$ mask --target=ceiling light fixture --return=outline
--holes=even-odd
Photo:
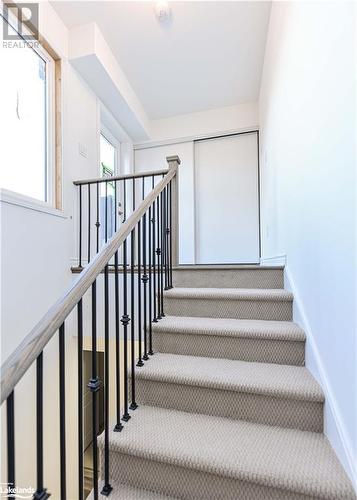
[[[155,5],[155,13],[157,18],[160,22],[164,22],[168,20],[170,18],[171,14],[171,9],[169,6],[167,1],[157,1]]]

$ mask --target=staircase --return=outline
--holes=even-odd
[[[302,499],[352,499],[356,498],[351,484],[323,432],[324,393],[304,365],[305,334],[292,320],[293,295],[283,289],[283,269],[279,267],[230,266],[208,267],[183,266],[174,270],[174,288],[164,291],[165,317],[153,324],[153,344],[155,353],[143,367],[136,371],[136,400],[139,405],[123,433],[111,432],[109,438],[109,473],[113,499],[240,499],[244,500],[269,499],[293,500]],[[103,464],[104,441],[101,437],[100,444]]]
[[[24,469],[35,486],[35,499],[85,500],[88,487],[88,464],[85,455],[90,451],[93,474],[89,498],[97,500],[103,496],[124,500],[174,499],[189,500],[297,500],[308,499],[351,500],[356,498],[351,484],[323,432],[324,393],[305,367],[305,334],[292,320],[293,295],[284,290],[283,268],[252,266],[175,266],[178,258],[178,156],[169,156],[167,169],[103,178],[74,181],[79,194],[78,233],[78,266],[71,270],[79,274],[65,292],[32,329],[2,365],[0,402],[6,422],[6,483],[10,492],[22,486]],[[35,435],[36,475],[25,464],[34,458],[28,454],[29,444],[18,439],[18,415],[23,411],[23,394],[18,384],[26,373],[37,387],[31,398],[36,421],[27,422],[27,436]],[[100,184],[108,194],[108,182],[114,189],[114,205],[120,200],[122,209],[114,214],[114,235],[108,231],[109,199],[106,194],[103,211],[99,210]],[[84,386],[90,391],[91,415],[90,419],[91,443],[85,454]],[[97,360],[99,325],[103,331],[104,373],[101,381]],[[52,468],[48,468],[48,450],[43,443],[50,438],[59,445]],[[92,354],[90,366],[83,369],[84,336],[90,336]],[[44,389],[44,379],[52,381],[51,390],[58,395],[56,405]],[[99,436],[98,408],[102,400],[104,432]],[[77,381],[67,371],[67,356],[78,373]],[[69,351],[68,337],[76,337],[76,355]],[[55,416],[60,424],[51,426],[51,436],[44,432],[44,423],[55,422]],[[47,346],[57,338],[58,352]],[[105,240],[100,244],[101,227],[104,227]],[[102,399],[97,394],[103,384]],[[71,419],[71,433],[66,429]]]

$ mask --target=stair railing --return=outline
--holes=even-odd
[[[97,446],[98,424],[97,412],[98,404],[98,391],[103,383],[98,377],[97,353],[98,299],[97,278],[103,272],[104,320],[104,472],[101,494],[108,496],[112,489],[109,479],[109,382],[110,378],[109,355],[110,313],[109,304],[113,299],[114,309],[115,351],[115,395],[116,421],[113,431],[121,432],[124,424],[131,418],[129,411],[137,408],[135,397],[135,369],[143,365],[153,353],[151,323],[156,322],[164,316],[163,290],[172,287],[172,269],[175,251],[174,243],[177,224],[177,191],[176,175],[180,161],[178,156],[167,157],[169,168],[165,170],[101,179],[74,182],[79,188],[79,259],[77,271],[79,275],[60,300],[56,302],[4,363],[1,368],[1,404],[6,403],[7,465],[7,479],[10,490],[14,490],[16,483],[15,427],[16,397],[16,386],[34,362],[36,363],[36,453],[37,481],[34,499],[43,500],[50,496],[44,483],[43,414],[44,401],[43,388],[43,365],[44,349],[53,336],[58,332],[59,350],[59,429],[60,454],[59,458],[60,500],[67,500],[66,464],[68,453],[66,438],[66,412],[65,325],[70,313],[76,309],[77,317],[78,409],[78,500],[84,499],[83,456],[83,343],[84,294],[91,288],[91,376],[87,386],[91,392],[92,412],[93,496],[98,499],[98,450]],[[91,255],[91,212],[91,189],[95,188],[96,198],[95,236],[99,241],[99,185],[103,183],[106,195],[109,183],[114,183],[115,210],[114,221],[114,234],[109,238],[108,211],[108,200],[104,196],[104,246],[96,246],[95,256]],[[82,267],[81,250],[83,239],[83,189],[88,192],[87,265]],[[122,183],[123,220],[119,221],[117,211],[118,183]],[[114,273],[114,298],[109,295],[109,277]],[[131,199],[132,210],[128,217],[128,182],[132,186]],[[136,207],[137,181],[141,182],[141,203]],[[123,329],[123,347],[120,343],[120,321]],[[138,358],[135,357],[134,344],[138,340]],[[123,363],[122,372],[120,366],[121,348],[123,352]],[[150,192],[146,195],[146,183],[149,178]],[[119,274],[124,282],[121,290],[119,284]],[[128,353],[128,342],[131,341],[130,360]],[[123,395],[121,391],[121,376],[123,376]],[[129,364],[131,373],[129,390]],[[158,176],[162,179],[154,184]],[[123,403],[124,412],[120,412]]]
[[[91,258],[96,254],[103,245],[120,226],[120,216],[123,215],[122,223],[136,208],[136,200],[143,200],[146,193],[155,187],[158,180],[168,173],[168,169],[117,176],[110,176],[93,179],[74,181],[74,185],[78,186],[79,197],[78,252],[78,267],[73,270],[82,270],[83,263],[90,262]],[[128,199],[130,194],[132,200]]]

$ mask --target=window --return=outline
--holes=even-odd
[[[0,187],[50,204],[55,206],[55,65],[55,61],[37,41],[36,43],[9,47],[2,43],[0,47],[0,60],[1,70],[0,89],[2,100],[0,119],[1,146],[0,151]],[[15,30],[9,24],[7,32],[16,34]],[[3,23],[8,22],[2,18]]]
[[[101,228],[101,235],[102,243],[106,238],[110,238],[114,234],[115,226],[115,182],[100,183],[101,213],[101,220],[105,221]],[[105,135],[101,132],[100,137],[100,173],[101,177],[111,177],[115,175],[117,171],[117,150],[118,146],[113,145],[113,143],[107,139]],[[107,221],[105,216],[107,212]]]
[[[116,171],[116,148],[101,132],[100,137],[100,159],[101,177],[107,177],[114,176]],[[107,192],[113,194],[114,187],[111,182],[108,187],[112,190]],[[102,195],[105,196],[104,192],[105,188],[104,183],[100,186],[102,186]]]

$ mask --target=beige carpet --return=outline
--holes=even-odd
[[[159,408],[142,406],[136,410],[130,423],[122,433],[113,433],[111,437],[111,475],[119,480],[140,486],[155,487],[156,491],[183,498],[223,498],[247,498],[276,498],[269,493],[270,488],[281,491],[281,498],[294,498],[289,495],[304,495],[308,497],[341,500],[354,498],[351,486],[329,443],[322,433],[313,433],[203,415],[192,414]],[[248,491],[259,492],[259,496],[254,496]],[[219,492],[214,484],[217,480],[219,487]],[[241,497],[240,488],[246,496]],[[160,465],[164,466],[160,474]]]
[[[153,325],[155,354],[136,373],[136,398],[139,405],[121,433],[111,433],[109,471],[114,490],[110,498],[128,500],[170,498],[185,500],[351,500],[356,498],[350,482],[323,432],[323,415],[324,395],[320,387],[305,367],[305,334],[292,320],[292,294],[282,288],[283,268],[264,269],[252,266],[185,269],[175,272],[175,283],[182,285],[164,292],[166,317]],[[100,439],[101,463],[103,468],[103,435]]]
[[[233,359],[247,361],[294,365],[304,365],[305,357],[305,334],[294,322],[284,321],[244,320],[239,319],[168,316],[152,325],[154,333],[154,351],[159,352],[217,358]]]
[[[164,306],[165,314],[172,316],[223,318],[254,319],[265,320],[291,321],[292,317],[292,294],[286,291],[278,289],[267,289],[195,288],[174,288],[165,292],[164,297]]]

